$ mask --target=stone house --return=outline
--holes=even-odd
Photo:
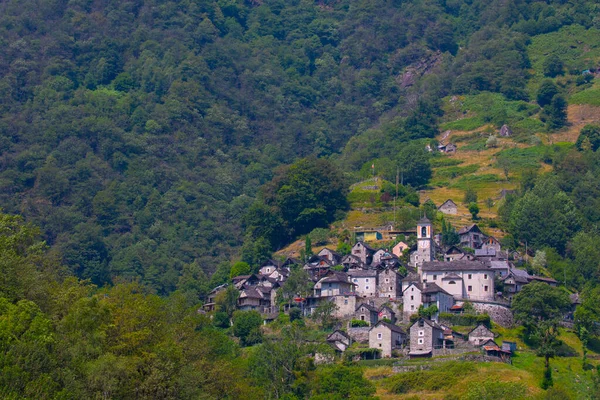
[[[391,257],[393,253],[385,249],[378,249],[373,255],[371,263],[372,265],[379,264],[382,260],[383,259],[387,259]]]
[[[457,204],[452,200],[448,198],[443,204],[438,207],[438,211],[443,212],[441,213],[452,215],[456,215],[458,212],[457,208]]]
[[[401,257],[404,251],[410,247],[405,243],[401,241],[395,245],[392,249],[392,253],[398,257]]]
[[[354,283],[356,285],[355,290],[358,295],[365,297],[375,297],[377,292],[377,271],[371,270],[354,269],[352,270],[348,270],[347,274],[353,284]]]
[[[342,258],[341,265],[343,265],[346,270],[351,269],[364,269],[366,265],[362,262],[360,258],[351,254],[347,255]]]
[[[468,333],[468,339],[469,343],[477,346],[483,344],[483,343],[494,339],[495,337],[494,333],[483,324],[480,324]]]
[[[418,309],[422,304],[421,295],[423,288],[422,284],[418,282],[411,282],[403,292],[403,309],[404,319],[408,319],[411,315],[417,313]]]
[[[366,303],[361,303],[356,309],[354,315],[354,319],[368,322],[371,327],[378,322],[378,316],[379,312],[375,307],[371,305]]]
[[[314,297],[327,297],[348,294],[354,294],[356,285],[350,281],[348,276],[345,272],[330,271],[327,275],[319,280],[315,285],[313,289],[314,293]]]
[[[431,357],[435,349],[439,349],[444,347],[444,328],[435,322],[424,318],[420,318],[412,324],[409,329],[410,335],[410,350],[409,355],[411,358],[424,357]]]
[[[319,251],[318,256],[327,258],[333,265],[337,265],[341,263],[342,257],[340,254],[326,247]]]
[[[463,247],[468,247],[473,249],[477,249],[481,248],[487,237],[479,228],[475,223],[466,227],[461,228],[458,233],[460,240],[460,245]]]
[[[511,266],[508,261],[502,260],[493,260],[491,261],[490,262],[490,269],[492,269],[497,277],[503,278],[507,276],[511,268]]]
[[[454,304],[454,299],[452,295],[441,288],[437,284],[433,283],[422,284],[425,286],[421,292],[421,302],[424,308],[431,307],[435,305],[439,311],[431,318],[437,321],[438,314],[445,312],[450,312],[451,308]]]
[[[467,299],[485,301],[489,301],[494,299],[494,272],[491,268],[490,262],[472,261],[461,261],[441,262],[436,261],[423,263],[420,270],[422,281],[428,283],[435,283],[458,300],[463,300]]]
[[[503,278],[504,290],[504,295],[510,299],[516,294],[522,290],[523,286],[528,285],[530,276],[525,270],[521,270],[516,268],[511,268],[507,275]]]
[[[396,314],[389,306],[385,305],[384,305],[379,309],[378,318],[380,320],[387,319],[391,321],[392,324],[395,324],[397,320],[396,315]]]
[[[216,287],[209,292],[207,296],[207,301],[204,305],[203,307],[204,311],[211,312],[209,311],[214,311],[216,306],[215,300],[218,294],[226,290],[229,285],[230,284],[226,283]]]
[[[278,262],[270,259],[262,263],[259,270],[259,275],[269,275],[280,267]]]
[[[362,241],[358,241],[352,248],[351,253],[353,255],[360,259],[362,263],[366,265],[370,265],[372,261],[372,257],[376,250],[374,249]]]
[[[383,321],[380,321],[369,330],[369,348],[381,349],[381,356],[385,358],[392,357],[392,351],[394,350],[403,348],[406,342],[407,336],[406,332],[397,326]]]
[[[391,268],[386,268],[378,271],[377,282],[377,292],[379,297],[384,297],[392,299],[396,299],[400,297],[402,292],[401,289],[401,275],[395,270]]]
[[[460,260],[464,258],[465,256],[465,252],[458,247],[456,246],[452,246],[448,248],[444,254],[444,261],[451,261]]]
[[[488,236],[484,241],[481,247],[481,249],[493,249],[497,252],[501,252],[501,245],[499,241],[495,238],[491,236]]]
[[[344,352],[352,343],[352,339],[348,334],[343,331],[339,330],[335,330],[334,332],[329,335],[326,339],[327,343],[332,347],[333,347],[336,352]]]
[[[344,293],[346,294],[335,295],[324,297],[310,297],[306,299],[305,311],[305,315],[311,315],[323,302],[328,301],[335,304],[335,309],[332,315],[336,318],[348,318],[353,316],[356,310],[357,298],[360,300],[354,293]]]

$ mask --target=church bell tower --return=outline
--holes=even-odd
[[[418,267],[424,262],[429,262],[435,260],[435,245],[433,241],[433,234],[432,223],[427,217],[423,217],[417,224],[417,253],[415,261]]]

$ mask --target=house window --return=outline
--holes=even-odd
[[[411,300],[414,300],[414,296],[411,295],[410,298],[411,296]]]
[[[392,291],[393,289],[393,287],[389,287],[389,291]]]
[[[418,325],[420,327],[424,327],[424,322],[423,320],[419,320]]]
[[[377,335],[377,339],[382,339],[382,333],[378,333]]]
[[[470,292],[472,291],[472,286],[468,286],[467,290]]]
[[[456,284],[456,282],[454,281],[449,281],[448,284]]]
[[[484,286],[484,291],[487,292],[488,290],[488,286],[486,286],[488,285]]]
[[[357,283],[358,281],[359,280],[355,278],[354,280],[353,278],[353,282]]]
[[[411,288],[411,291],[414,291],[414,288]]]
[[[424,335],[424,330],[419,330],[418,332],[418,336],[423,337]]]
[[[488,275],[486,274],[484,274],[484,279],[488,279]]]
[[[361,315],[361,320],[364,321],[365,320],[365,316],[363,315]]]
[[[437,275],[433,275],[433,280],[436,280],[437,279]]]
[[[367,277],[365,281],[366,282],[367,282],[368,284],[369,280]]]
[[[425,341],[421,338],[418,339],[418,344],[421,344],[421,346],[424,342]]]
[[[389,283],[389,278],[386,278],[385,281],[385,283]]]
[[[348,304],[348,300],[346,298],[344,301],[345,306],[346,305]]]
[[[369,286],[366,286],[365,289],[368,290],[369,288]]]
[[[414,305],[411,305],[411,311],[414,310]]]
[[[472,279],[472,274],[468,274],[468,279]]]

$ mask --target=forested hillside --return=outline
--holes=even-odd
[[[238,257],[243,241],[242,219],[263,185],[275,177],[274,168],[305,156],[327,157],[351,179],[377,156],[395,162],[404,142],[437,135],[443,96],[488,91],[500,93],[509,101],[535,102],[538,80],[527,49],[532,37],[572,26],[593,30],[598,28],[597,5],[592,1],[358,1],[158,1],[4,1],[0,3],[0,177],[0,206],[5,212],[21,214],[41,227],[48,244],[75,275],[101,285],[119,279],[138,280],[162,295],[193,282],[204,282],[218,264]],[[596,67],[585,56],[576,62],[557,51],[544,74],[549,77]],[[565,98],[559,96],[545,111],[550,129],[556,129]],[[334,214],[315,206],[310,226],[325,226]],[[307,227],[285,231],[286,240],[306,231]],[[267,252],[281,243],[264,243]]]

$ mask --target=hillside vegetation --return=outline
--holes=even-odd
[[[377,157],[395,163],[404,143],[419,138],[435,138],[445,106],[436,99],[451,95],[470,95],[485,91],[500,93],[507,102],[506,118],[519,118],[527,135],[546,128],[532,117],[540,63],[551,54],[565,63],[557,79],[569,96],[577,75],[597,62],[593,16],[597,10],[595,2],[413,1],[210,1],[55,1],[49,2],[7,1],[0,4],[0,93],[0,207],[10,213],[18,213],[42,226],[45,238],[73,273],[101,285],[116,279],[138,280],[162,295],[180,287],[179,276],[190,270],[201,281],[221,263],[237,258],[244,239],[240,221],[261,187],[273,177],[273,168],[305,156],[330,157],[352,177]],[[593,104],[594,87],[585,81],[574,96],[577,104]],[[503,124],[502,118],[479,115],[464,128],[474,129],[483,123]],[[540,51],[548,43],[562,43],[565,35],[577,44]],[[407,182],[417,186],[424,182],[406,174]],[[267,250],[276,249],[276,243],[266,243]]]

